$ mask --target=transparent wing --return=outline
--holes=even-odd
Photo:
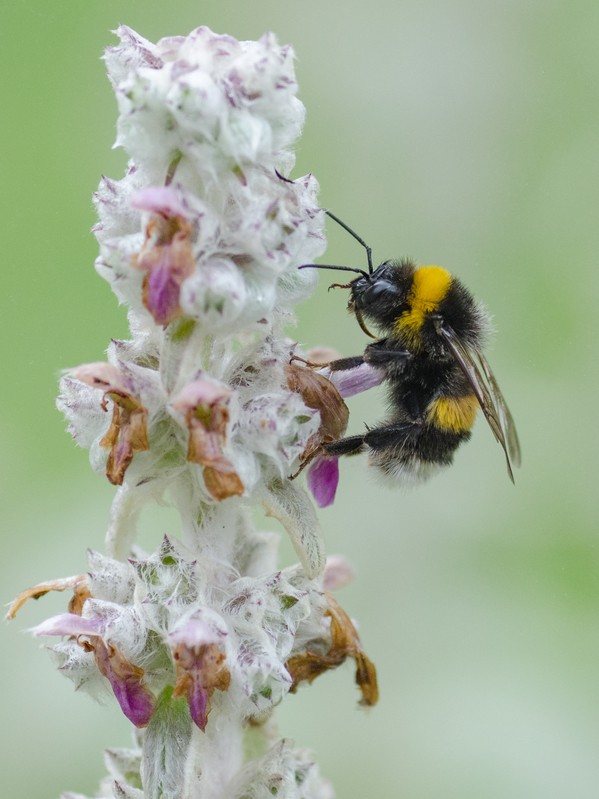
[[[501,425],[507,442],[507,446],[510,460],[515,467],[520,467],[521,463],[521,449],[513,417],[486,358],[480,351],[476,353],[488,383],[495,402],[495,406],[500,418]]]
[[[449,326],[439,319],[436,328],[467,378],[471,386],[486,419],[496,439],[504,450],[509,478],[514,482],[512,466],[521,466],[521,452],[513,418],[488,363],[482,354],[466,346]]]

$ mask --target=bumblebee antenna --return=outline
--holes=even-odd
[[[363,277],[368,278],[370,274],[361,269],[335,265],[313,264],[305,264],[296,268],[300,269],[309,268],[326,269],[340,271],[354,272],[362,275]]]
[[[372,254],[372,248],[350,227],[328,209],[323,209],[328,216],[338,224],[366,249],[368,268],[368,274],[363,270],[340,266],[308,264],[303,265],[297,268],[322,268],[343,271],[352,271],[367,277],[373,273]],[[279,179],[287,183],[293,184],[295,182],[281,174],[276,168],[275,173]]]
[[[358,234],[339,218],[329,210],[325,209],[325,213],[345,230],[357,241],[365,248],[367,257],[369,275],[373,273],[372,254],[372,249]],[[355,271],[362,271],[360,270],[352,270]]]
[[[361,275],[368,279],[373,272],[372,255],[372,249],[356,232],[329,210],[324,209],[326,214],[345,230],[365,248],[367,257],[368,267],[368,273],[364,270],[345,266],[317,264],[305,264],[298,267],[298,269],[309,268],[313,268],[326,269],[340,271],[353,272]]]

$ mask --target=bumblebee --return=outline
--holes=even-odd
[[[346,437],[324,445],[325,454],[339,456],[368,451],[371,464],[393,480],[405,482],[427,478],[441,467],[451,465],[458,445],[469,440],[479,407],[505,454],[508,474],[513,483],[513,467],[521,465],[520,447],[513,419],[489,365],[482,352],[490,325],[487,312],[458,279],[440,265],[418,266],[409,259],[387,260],[373,270],[371,248],[356,233],[328,210],[328,215],[366,248],[368,270],[336,265],[307,264],[298,268],[314,268],[353,272],[360,276],[346,284],[334,284],[330,287],[350,289],[348,310],[355,315],[363,331],[375,340],[366,347],[362,355],[336,360],[327,365],[332,372],[352,369],[366,363],[383,371],[387,389],[389,412],[384,421],[362,434]],[[381,333],[379,338],[370,333],[367,323],[372,323]]]

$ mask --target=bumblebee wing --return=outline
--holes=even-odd
[[[509,456],[514,466],[520,467],[521,463],[521,449],[515,425],[514,420],[488,362],[485,357],[481,352],[476,352],[477,356],[490,388],[495,401],[495,405],[498,412],[507,443]]]
[[[513,419],[487,362],[479,351],[474,351],[463,343],[451,327],[439,321],[437,330],[468,380],[490,427],[496,439],[503,449],[506,459],[508,474],[513,483],[512,459],[515,466],[520,465],[520,449]]]

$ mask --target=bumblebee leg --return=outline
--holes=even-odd
[[[355,356],[337,359],[326,363],[319,363],[307,360],[298,355],[292,355],[288,363],[292,363],[298,361],[311,368],[328,368],[332,371],[343,371],[353,369],[365,362],[363,356]]]
[[[330,365],[327,363],[318,363],[310,361],[301,357],[297,355],[291,355],[289,360],[289,364],[290,364],[296,361],[303,363],[306,366],[312,368],[320,368],[327,367]]]
[[[302,462],[297,470],[292,474],[288,476],[288,480],[293,480],[298,477],[305,468],[311,463],[318,453],[319,451],[317,450],[309,456]]]
[[[363,355],[353,356],[338,359],[325,363],[314,363],[294,354],[290,358],[290,362],[299,361],[312,368],[320,368],[327,367],[332,371],[344,371],[356,368],[366,362],[374,366],[383,367],[390,366],[395,369],[402,368],[407,360],[413,356],[410,352],[395,349],[387,343],[387,339],[382,339],[367,346]]]
[[[364,357],[360,355],[361,356],[354,356],[338,359],[330,362],[327,366],[332,371],[343,371],[352,369],[364,364]]]
[[[391,366],[395,369],[402,368],[405,364],[412,356],[411,352],[394,349],[384,339],[367,346],[363,355],[343,358],[331,362],[327,365],[333,371],[342,371],[355,368],[366,362],[371,365],[377,367],[384,367]]]
[[[328,288],[329,291],[334,288],[338,288],[347,289],[351,288],[352,283],[350,282],[351,283],[343,284],[335,283],[330,285]]]
[[[413,423],[403,423],[370,429],[363,437],[364,443],[373,450],[382,450],[400,446],[415,438],[421,430],[421,425]]]
[[[395,368],[402,368],[405,364],[413,355],[409,352],[395,349],[390,345],[386,339],[382,339],[366,347],[363,357],[364,361],[374,366],[384,367],[391,366]]]
[[[356,435],[340,439],[337,441],[329,443],[323,445],[323,449],[327,455],[338,456],[356,454],[362,451],[364,443],[364,435]]]

